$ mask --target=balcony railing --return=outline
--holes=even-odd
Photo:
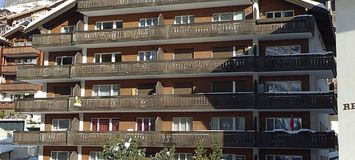
[[[21,80],[25,80],[42,79],[52,79],[69,78],[70,76],[70,66],[64,66],[66,65],[62,66],[33,66],[31,67],[19,66],[19,68],[17,72],[17,78]]]
[[[15,102],[0,102],[0,110],[15,110],[15,106],[16,106]]]
[[[2,68],[1,72],[7,74],[16,74],[18,70],[18,67],[21,66],[26,66],[23,68],[32,67],[30,66],[35,66],[35,64],[9,64],[11,65],[6,64],[8,65],[3,65],[1,66]]]
[[[71,71],[71,77],[90,77],[113,76],[142,75],[169,74],[181,74],[204,73],[231,72],[237,72],[254,71],[254,57],[237,57],[239,58],[221,59],[202,59],[186,60],[164,61],[140,62],[127,62],[119,63],[97,64],[88,64],[76,65],[72,66]]]
[[[240,109],[251,108],[253,105],[253,94],[204,94],[206,95],[198,94],[191,94],[187,95],[168,95],[146,96],[121,96],[108,98],[102,97],[83,97],[81,100],[81,106],[74,106],[74,99],[70,100],[70,111],[90,111],[97,110],[95,111],[106,110],[127,110],[125,111],[132,110],[180,110],[203,109],[207,110],[218,109]]]
[[[208,23],[200,23],[184,25],[173,25],[161,26],[142,28],[127,28],[112,30],[103,30],[85,31],[81,31],[75,32],[73,39],[75,43],[91,43],[113,41],[119,42],[120,41],[130,41],[168,39],[190,38],[211,37],[219,36],[238,35],[249,35],[253,33],[254,21],[245,20],[245,21],[224,22]]]
[[[64,46],[71,45],[72,41],[72,33],[57,33],[53,34],[43,34],[33,35],[33,40],[32,38],[33,46],[35,47],[52,46]]]
[[[256,97],[256,105],[255,103],[257,109],[301,109],[299,108],[308,109],[335,109],[337,101],[336,100],[334,93],[311,93],[307,92],[299,93],[295,92],[293,93],[273,93],[257,94]]]
[[[3,83],[5,84],[0,84],[0,91],[6,92],[6,91],[10,92],[11,91],[38,91],[41,87],[39,85],[24,83]]]
[[[66,145],[67,143],[67,132],[47,132],[33,131],[29,132],[25,131],[18,131],[14,133],[13,139],[14,143],[20,144],[37,145]]]
[[[233,132],[211,131],[179,132],[171,132],[167,131],[159,132],[125,132],[127,131],[119,132],[76,132],[71,131],[67,132],[14,132],[14,144],[38,145],[40,144],[61,145],[65,144],[68,145],[101,146],[114,138],[118,134],[122,138],[127,140],[132,137],[136,137],[138,140],[139,147],[165,147],[169,146],[182,147],[190,147],[192,148],[196,146],[196,142],[199,138],[203,138],[203,145],[206,147],[212,147],[213,138],[219,139],[222,143],[222,147],[252,147],[275,148],[335,148],[337,142],[337,138],[335,134],[322,132],[316,133],[300,133],[296,134],[280,133],[258,132],[260,133],[250,132]]]
[[[160,5],[169,5],[178,4],[191,3],[210,2],[215,1],[219,2],[224,0],[79,0],[78,3],[78,9],[83,10],[97,10],[101,8],[102,9],[118,8],[137,7],[151,6]]]
[[[58,98],[34,99],[22,99],[16,102],[16,106],[15,111],[20,112],[64,112],[68,111],[69,105],[69,100],[70,99],[62,97],[64,98]]]
[[[22,46],[24,47],[20,46],[22,47],[9,47],[3,48],[3,55],[6,56],[12,56],[23,55],[32,54],[30,55],[35,54],[39,54],[40,52],[40,51],[32,47],[28,46]]]
[[[257,64],[257,70],[260,71],[286,71],[307,70],[332,70],[334,69],[336,64],[335,65],[334,55],[333,53],[329,53],[327,54],[306,54],[292,55],[278,56],[274,56],[258,57]]]
[[[84,97],[80,98],[80,105],[74,105],[75,100],[72,98],[61,98],[39,99],[22,99],[17,102],[16,109],[17,112],[76,112],[94,111],[98,112],[107,111],[155,111],[208,110],[229,109],[233,110],[244,109],[296,109],[333,109],[336,105],[336,101],[334,93],[297,93],[293,94],[281,93],[265,93],[263,94],[243,93],[237,94],[200,94],[178,95],[162,95],[140,96],[128,96],[106,97]]]

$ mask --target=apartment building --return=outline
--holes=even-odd
[[[102,144],[117,134],[124,138],[138,137],[140,146],[146,148],[147,156],[152,155],[164,147],[176,146],[177,160],[187,160],[192,158],[196,139],[203,138],[205,147],[210,148],[212,137],[220,137],[223,145],[223,158],[230,160],[322,160],[328,159],[328,152],[337,146],[337,138],[334,132],[329,132],[328,114],[333,113],[336,106],[336,99],[327,80],[336,77],[334,55],[335,39],[331,17],[327,8],[322,4],[308,0],[261,0],[257,1],[243,0],[144,0],[140,1],[128,0],[121,1],[107,0],[68,0],[29,24],[23,30],[25,34],[32,35],[32,46],[44,52],[42,66],[17,67],[17,79],[24,82],[42,85],[42,90],[34,94],[34,98],[24,98],[17,101],[15,111],[27,113],[40,113],[42,118],[41,132],[15,132],[14,139],[15,144],[32,145],[39,145],[40,160],[99,159]]]

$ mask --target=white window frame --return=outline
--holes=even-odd
[[[276,93],[283,92],[281,93],[290,92],[298,92],[302,91],[302,81],[298,80],[287,80],[283,81],[265,81],[265,87],[266,93]],[[287,83],[288,91],[273,91],[275,90],[269,91],[271,90],[267,87],[270,85],[276,86],[274,85],[277,83]],[[295,84],[300,85],[300,90],[298,91],[292,91],[292,88],[294,82]],[[274,86],[273,88],[275,88]]]
[[[227,131],[244,131],[246,129],[245,126],[246,128],[245,124],[246,126],[246,121],[245,117],[211,117],[211,130],[222,130],[219,128],[221,128],[220,125],[220,119],[223,118],[233,118],[233,129],[231,130],[224,130]],[[242,119],[244,123],[244,128],[240,129],[236,129],[235,126],[236,128],[236,121],[237,123],[236,119],[240,119],[238,120]],[[217,125],[216,129],[214,128],[213,123],[214,125],[213,120],[216,119],[217,121],[218,127]]]
[[[138,23],[138,27],[150,27],[158,26],[160,22],[158,21],[160,21],[158,17],[154,17],[154,18],[143,18],[139,19]],[[150,19],[152,23],[152,24],[148,26],[148,20]],[[144,19],[145,23],[144,26],[141,25],[141,21],[143,21]],[[157,19],[157,23],[155,26],[154,22],[154,19]]]
[[[138,61],[142,62],[147,61],[156,61],[158,57],[156,56],[158,56],[157,53],[159,51],[155,50],[150,50],[152,51],[138,51],[137,60]],[[148,53],[152,54],[150,55],[155,54],[156,59],[154,60],[147,60],[146,58],[146,54]],[[142,61],[140,61],[140,54],[143,53],[144,55],[144,60]]]
[[[193,117],[173,117],[172,124],[172,131],[193,131]],[[185,119],[185,128],[182,128],[182,126],[183,126],[181,122],[182,122],[183,119]],[[179,128],[175,129],[175,123],[177,123],[178,127]],[[188,123],[189,121],[190,125],[188,127]]]
[[[113,24],[112,30],[113,29],[120,29],[118,28],[117,28],[116,23],[118,22],[122,22],[123,24],[123,20],[114,20],[116,21],[99,21],[95,23],[95,30],[106,30],[104,29],[103,28],[103,23],[111,23],[112,22]],[[97,24],[100,23],[101,23],[101,27],[99,28],[97,28]]]
[[[240,12],[236,11],[238,12],[228,12],[214,13],[212,16],[212,22],[223,22],[234,21],[238,21],[236,20],[240,21],[238,18],[237,20],[237,16],[240,14],[242,14],[242,18],[241,20],[244,20],[245,18],[245,14],[244,12]],[[223,20],[221,19],[222,15],[223,14],[233,14],[233,19],[231,20]],[[216,20],[213,18],[217,15],[218,16],[218,20]]]
[[[195,23],[195,16],[193,15],[183,15],[179,16],[175,16],[174,23],[175,24],[191,24]],[[188,18],[188,22],[187,23],[183,23],[183,18],[186,17]],[[177,23],[177,18],[180,18],[180,23]]]
[[[71,126],[71,119],[52,119],[52,123],[51,126],[52,126],[51,130],[54,131],[66,131],[70,130]],[[58,129],[60,128],[57,129],[54,124],[55,124],[55,121],[57,121],[57,125],[59,125],[59,121],[68,121],[69,122],[68,125],[69,123],[68,129]]]
[[[120,121],[119,118],[91,118],[90,125],[90,131],[95,131],[93,132],[98,131],[99,131],[100,123],[100,119],[103,120],[109,120],[109,131],[112,131],[113,124],[113,120],[117,120]],[[95,119],[99,120],[97,122],[97,126],[96,130],[93,130],[93,120]]]
[[[265,52],[266,56],[274,56],[285,55],[300,54],[302,52],[302,48],[301,45],[286,45],[284,46],[269,46],[265,48]],[[287,52],[289,53],[283,54],[279,54],[275,53],[275,48],[283,48],[287,49]],[[299,48],[299,52],[291,52],[293,51],[292,49],[293,47],[297,47]],[[274,52],[270,54],[269,55],[267,51],[269,50],[273,50]]]
[[[116,57],[115,56],[119,54],[122,54],[122,52],[115,52],[117,53],[96,53],[94,54],[93,63],[110,63],[108,62],[102,62],[102,55],[110,55],[111,54],[111,60],[112,64],[114,62],[116,62]],[[96,56],[99,55],[100,55],[100,59],[99,62],[96,62]]]
[[[176,154],[177,158],[176,160],[190,160],[186,157],[188,157],[188,154],[192,159],[193,155],[190,153],[176,153],[175,156]],[[185,155],[185,159],[181,159],[180,156],[181,155]]]
[[[137,117],[136,120],[135,130],[138,131],[138,120],[141,119],[142,121],[143,122],[144,122],[144,119],[149,119],[149,125],[151,125],[147,128],[149,128],[148,132],[149,131],[154,131],[155,129],[154,127],[153,130],[151,130],[150,127],[152,124],[153,123],[155,123],[156,117]],[[142,128],[140,132],[146,132],[142,130],[145,128],[144,127],[144,123],[143,123]],[[155,124],[154,125],[155,127]]]
[[[110,90],[110,95],[108,96],[119,96],[120,94],[120,88],[121,88],[120,84],[103,84],[105,85],[93,85],[92,92],[92,96],[99,97],[101,96],[99,90],[100,92],[100,87],[108,87],[112,88]],[[115,87],[117,85],[118,87],[117,95],[114,95],[114,85]],[[98,87],[98,91],[97,95],[95,95],[95,91],[94,88],[97,87]]]
[[[299,155],[282,155],[276,154],[278,155],[268,155],[264,156],[266,157],[266,160],[268,160],[269,156],[270,157],[274,160],[275,160],[275,157],[278,156],[288,156],[289,158],[287,159],[292,160],[292,157],[296,156],[294,157],[300,157],[301,159],[302,160],[303,160],[303,156]]]
[[[71,33],[75,32],[76,26],[74,25],[70,25],[66,26],[62,26],[61,29],[61,33]],[[73,28],[73,32],[69,32],[65,32],[65,28],[70,28],[72,27]],[[69,31],[71,29],[67,30]]]
[[[103,153],[104,152],[96,151],[91,151],[89,154],[89,160],[105,160],[101,158],[100,157],[99,155]],[[92,154],[95,154],[95,157],[92,157]]]
[[[56,154],[58,158],[58,154],[62,152],[63,154],[64,152],[68,155],[67,160],[69,160],[70,159],[70,155],[69,151],[51,151],[50,160],[57,160],[52,158],[54,157],[51,155]]]
[[[265,120],[265,130],[267,131],[271,131],[276,130],[275,127],[276,129],[275,125],[276,127],[276,122],[275,124],[276,119],[288,119],[289,122],[291,122],[291,117],[267,117]],[[273,122],[273,130],[268,130],[268,120],[272,120]],[[299,117],[292,117],[295,119],[301,119],[301,129],[303,129],[303,123],[302,125],[303,121],[303,118]]]
[[[243,157],[244,160],[245,160],[245,155],[241,155],[229,154],[222,154],[221,159],[222,158],[224,158],[222,156],[227,156],[232,155],[232,160],[236,160],[237,157]],[[222,159],[220,160],[224,160],[226,159]]]
[[[266,12],[266,13],[265,17],[268,18],[267,16],[269,14],[273,14],[272,18],[270,18],[268,19],[281,18],[285,18],[285,13],[288,12],[293,12],[293,16],[295,16],[295,14],[294,10],[285,10],[283,11],[272,11]],[[281,13],[281,17],[275,17],[276,12],[277,13],[280,12]]]
[[[74,64],[74,56],[57,56],[55,59],[55,65],[63,65],[63,58],[71,58],[72,60],[72,64]],[[59,59],[61,59],[61,64],[57,64],[57,59],[61,58]],[[71,64],[67,64],[65,65],[69,65]]]

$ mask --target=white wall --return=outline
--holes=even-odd
[[[339,130],[339,148],[340,152],[339,156],[340,160],[350,160],[354,159],[355,137],[355,127],[354,123],[355,117],[355,110],[344,110],[343,105],[350,103],[355,103],[355,73],[354,69],[355,53],[355,23],[354,19],[355,15],[355,10],[354,8],[355,4],[355,0],[337,0],[336,8],[337,12],[336,16],[337,22],[337,70],[338,75],[337,79],[338,85],[338,96]]]

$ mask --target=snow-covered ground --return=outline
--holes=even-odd
[[[34,8],[40,6],[44,6],[48,5],[48,6],[52,4],[55,0],[40,0],[36,2],[25,3],[11,6],[8,7],[4,7],[7,9],[12,12],[17,13],[23,12],[23,11]]]

